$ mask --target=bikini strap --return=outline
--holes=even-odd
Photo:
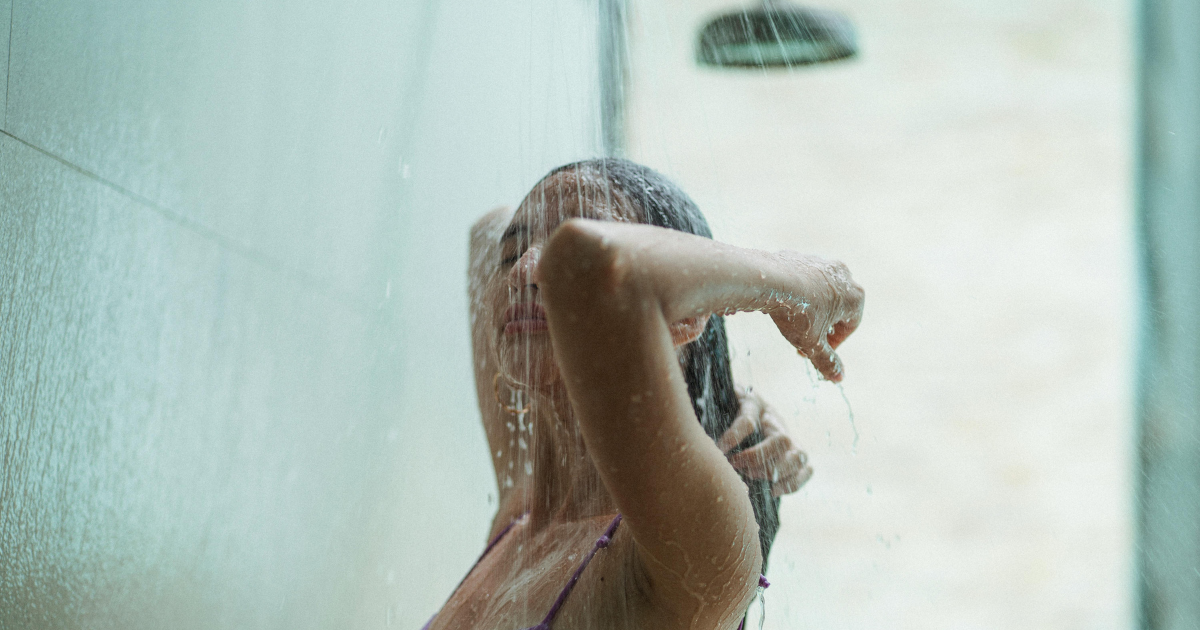
[[[584,570],[599,550],[608,546],[614,534],[622,519],[622,515],[618,514],[599,538],[560,593],[553,606],[540,624],[525,630],[550,630],[560,609],[575,586]]]
[[[518,522],[525,518],[530,513],[527,511],[514,519],[499,532],[488,544],[480,556],[460,582],[452,592],[452,596],[481,562]]]
[[[467,573],[451,593],[451,599],[458,590],[475,569],[490,552],[520,520],[524,519],[530,512],[526,511],[506,525],[488,544],[485,549]],[[437,615],[435,614],[422,626],[421,630],[427,630],[431,626]]]

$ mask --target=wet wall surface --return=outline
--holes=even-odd
[[[7,0],[0,5],[0,68],[9,68],[0,161],[0,628],[127,628],[420,627],[471,564],[489,524],[493,483],[469,375],[465,290],[466,234],[471,221],[494,205],[515,204],[540,172],[593,150],[595,111],[591,15],[584,10],[534,11],[532,6],[479,8],[453,2],[368,2],[351,7],[253,2],[104,2]]]

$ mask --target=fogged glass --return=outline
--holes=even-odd
[[[1131,17],[1122,2],[827,2],[857,29],[858,55],[823,65],[764,70],[697,65],[696,38],[710,18],[740,8],[712,0],[629,0],[619,47],[627,67],[614,75],[600,8],[592,2],[370,2],[348,6],[262,2],[109,2],[4,0],[0,19],[0,66],[8,69],[0,163],[0,628],[420,627],[438,610],[483,550],[499,496],[476,400],[468,321],[467,246],[471,223],[494,207],[515,206],[550,168],[615,148],[669,176],[698,202],[719,240],[766,250],[790,249],[845,261],[869,296],[863,325],[840,350],[848,376],[841,387],[821,381],[761,314],[728,317],[735,379],[772,405],[817,472],[801,491],[785,497],[763,598],[751,607],[749,623],[770,627],[1127,627],[1133,617],[1132,402]]]

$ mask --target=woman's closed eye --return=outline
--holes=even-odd
[[[520,257],[523,253],[523,251],[515,250],[510,253],[501,252],[500,267],[508,267],[514,264]]]
[[[529,247],[529,235],[528,228],[521,224],[516,224],[509,227],[501,238],[500,247],[500,266],[505,267],[510,266],[517,262]]]

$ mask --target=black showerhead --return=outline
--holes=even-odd
[[[825,62],[851,57],[858,51],[853,26],[847,17],[834,11],[811,9],[765,0],[760,6],[719,16],[708,23],[700,33],[697,50],[697,61],[704,65],[751,68],[787,67]]]

